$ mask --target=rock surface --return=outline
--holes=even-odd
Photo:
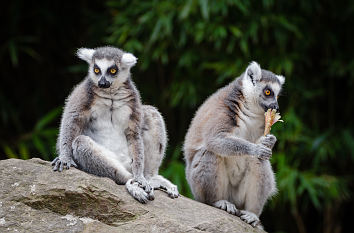
[[[176,199],[170,199],[163,191],[155,191],[155,200],[146,204],[140,204],[129,195],[123,185],[117,185],[111,179],[96,177],[73,168],[60,173],[52,172],[50,163],[39,159],[24,160],[11,159],[0,161],[0,232],[126,232],[262,232],[241,221],[238,217],[230,215],[224,211],[217,209],[182,196]]]

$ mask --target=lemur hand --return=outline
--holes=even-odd
[[[268,135],[260,137],[257,141],[257,144],[261,144],[271,149],[273,148],[277,140],[277,139],[274,135],[270,134],[268,134]]]
[[[154,197],[153,190],[144,177],[140,176],[132,179],[129,179],[126,183],[126,187],[129,193],[137,200],[141,203],[145,204],[146,203],[150,200],[150,201],[154,200]]]
[[[143,189],[147,194],[149,194],[153,192],[152,187],[150,185],[143,176],[141,176],[133,178],[132,182],[134,183],[134,182],[138,183],[139,187]]]
[[[270,158],[272,155],[272,150],[262,144],[255,144],[255,146],[254,155],[258,157],[259,159],[264,160],[270,159]]]
[[[63,157],[57,156],[51,163],[51,165],[54,166],[53,169],[53,171],[59,171],[59,172],[63,171],[64,167],[66,169],[68,169],[72,166],[76,167],[77,169],[77,164],[70,158]]]

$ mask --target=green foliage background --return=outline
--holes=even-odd
[[[95,47],[108,44],[116,46],[133,53],[139,58],[137,66],[133,68],[133,77],[142,95],[143,102],[157,106],[165,118],[169,134],[169,146],[161,173],[178,185],[182,194],[192,197],[185,179],[181,148],[186,131],[196,109],[207,97],[242,73],[251,60],[259,61],[261,67],[286,76],[286,82],[280,102],[281,110],[285,123],[276,125],[271,131],[279,138],[271,160],[276,174],[279,192],[267,205],[261,217],[266,229],[271,232],[341,232],[350,231],[350,217],[353,213],[354,203],[352,199],[353,188],[354,142],[353,119],[354,49],[353,45],[354,1],[325,1],[223,0],[215,1],[201,0],[139,1],[135,0],[109,1],[78,1],[67,3],[60,1],[39,1],[35,4],[19,0],[15,0],[5,4],[1,17],[2,33],[0,48],[0,73],[2,82],[0,88],[0,133],[1,159],[40,157],[49,161],[55,157],[55,143],[64,100],[74,86],[85,76],[87,65],[73,56],[77,47]]]

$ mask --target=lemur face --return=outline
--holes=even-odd
[[[243,93],[248,101],[251,102],[256,109],[254,110],[260,113],[269,109],[274,109],[279,110],[279,106],[277,100],[278,96],[285,81],[284,77],[280,75],[277,75],[267,70],[262,70],[257,62],[252,62],[247,68],[243,78]]]
[[[259,88],[258,93],[259,91],[259,98],[258,96],[260,108],[261,107],[265,112],[269,109],[274,109],[279,110],[279,106],[277,100],[281,88],[280,84],[279,84],[275,82],[261,81],[259,84]]]
[[[83,48],[79,49],[77,53],[78,57],[86,61],[90,65],[88,74],[92,81],[100,88],[108,88],[114,86],[117,84],[125,82],[129,75],[130,68],[136,64],[137,59],[134,55],[130,53],[126,53],[118,48],[110,47],[99,47],[101,48],[91,49]]]
[[[97,83],[98,87],[103,88],[109,88],[113,82],[117,79],[119,72],[119,70],[117,64],[115,64],[114,60],[110,60],[103,58],[105,59],[95,59],[95,60],[92,67],[90,68],[92,69],[90,73],[91,73],[90,77],[92,78],[95,83]]]

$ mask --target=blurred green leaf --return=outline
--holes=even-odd
[[[3,145],[3,148],[5,153],[8,158],[19,158],[19,156],[17,156],[15,152],[8,146],[7,145]]]
[[[23,159],[28,159],[30,158],[30,154],[28,149],[26,145],[22,142],[20,144],[19,142],[18,148],[19,146],[19,150],[20,158]]]
[[[58,117],[62,111],[62,107],[58,107],[54,109],[41,118],[36,124],[34,128],[36,132],[41,130],[50,123],[54,120],[58,118]]]
[[[18,54],[16,46],[14,42],[12,41],[10,41],[8,45],[11,61],[13,66],[17,66],[18,64]]]
[[[209,17],[208,2],[208,0],[199,0],[199,4],[200,4],[201,11],[203,18],[207,20]]]

